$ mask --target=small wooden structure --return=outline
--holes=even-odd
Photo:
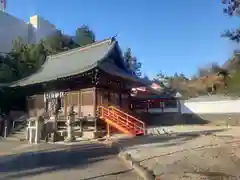
[[[151,86],[149,87],[135,88],[135,90],[131,97],[131,107],[134,111],[139,112],[159,113],[168,112],[178,112],[180,103],[179,102],[179,97],[175,95],[180,93],[173,90],[169,90],[165,89],[159,90],[153,89]]]
[[[29,116],[38,116],[47,112],[52,117],[57,105],[59,109],[63,120],[66,121],[69,107],[72,106],[74,110],[77,114],[77,118],[87,117],[93,120],[95,131],[98,130],[98,124],[96,114],[98,106],[102,106],[106,107],[112,105],[120,108],[126,112],[129,112],[129,94],[132,87],[145,85],[144,81],[131,73],[126,67],[118,43],[113,37],[87,46],[71,50],[47,57],[47,59],[43,66],[34,74],[11,85],[11,87],[20,88],[28,94],[28,108]]]
[[[132,109],[136,114],[137,117],[141,117],[139,118],[144,122],[146,126],[153,126],[172,125],[180,123],[181,119],[180,117],[181,115],[181,107],[179,93],[173,90],[168,88],[156,89],[152,88],[152,86],[148,87],[140,88],[136,88],[137,90],[132,94],[131,101],[131,105]]]

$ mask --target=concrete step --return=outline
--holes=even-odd
[[[84,131],[82,134],[82,138],[85,139],[92,139],[101,138],[105,136],[106,134],[106,132],[104,131],[100,131],[96,132],[92,131]]]
[[[25,129],[24,131],[18,131],[14,132],[8,136],[20,136],[26,134],[26,133]]]
[[[21,140],[25,140],[26,138],[26,136],[10,136],[8,137],[7,136],[7,140],[9,137],[10,139],[13,138],[11,139]]]
[[[26,131],[18,131],[20,132],[15,132],[10,135],[18,136],[26,134]]]
[[[6,140],[13,141],[25,141],[26,140],[26,136],[25,135],[21,136],[17,136],[11,135],[12,136],[8,136],[6,139]]]
[[[14,131],[10,134],[8,136],[6,139],[6,140],[17,141],[22,141],[26,140],[26,126],[18,126],[18,128],[17,126],[15,130],[14,128]]]
[[[59,126],[57,131],[59,131],[63,130],[67,131],[67,127],[60,126],[60,128]],[[78,131],[82,128],[78,127],[73,127],[74,132],[75,131]]]
[[[150,135],[158,136],[159,135],[167,135],[173,133],[172,131],[165,127],[150,127],[152,128],[147,128],[147,134]]]

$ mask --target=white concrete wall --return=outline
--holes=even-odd
[[[13,41],[20,37],[23,39],[24,43],[29,43],[33,44],[37,43],[42,39],[56,31],[56,29],[54,25],[36,15],[37,16],[34,16],[30,17],[29,23],[25,22],[24,21],[13,16],[5,12],[1,11],[0,12],[0,52],[2,52],[6,53],[11,51]]]
[[[215,101],[197,102],[181,101],[181,113],[184,114],[219,114],[236,113],[240,113],[240,101],[239,99],[237,100],[233,100]]]
[[[36,30],[35,31],[35,41],[36,43],[40,42],[40,40],[54,33],[55,31],[56,33],[56,29],[55,25],[52,24],[48,21],[42,18],[37,15],[30,17],[30,19],[29,23],[33,25],[33,26]]]
[[[2,11],[0,11],[0,52],[7,52],[11,51],[12,47],[12,42],[18,38],[18,37],[22,37],[25,43],[28,43],[28,39],[29,25],[27,24],[23,21],[17,18]]]

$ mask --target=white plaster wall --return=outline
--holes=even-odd
[[[23,42],[28,43],[28,37],[29,39],[28,33],[29,35],[29,29],[31,29],[31,27],[23,21],[17,18],[2,11],[0,11],[0,52],[7,52],[11,51],[12,47],[12,42],[15,40],[19,37],[20,37],[25,41]]]
[[[240,113],[240,100],[225,100],[223,101],[218,101],[200,102],[195,102],[181,101],[181,113],[184,114],[217,114],[236,113]]]

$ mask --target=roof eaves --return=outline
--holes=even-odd
[[[11,87],[24,86],[33,84],[37,84],[39,83],[51,81],[56,79],[57,80],[65,77],[74,76],[72,75],[77,75],[79,71],[87,71],[98,66],[112,51],[114,46],[115,46],[117,42],[115,41],[112,42],[112,39],[106,39],[104,40],[99,42],[93,43],[95,45],[88,45],[84,47],[80,48],[79,48],[65,52],[50,56],[48,56],[45,62],[40,69],[31,75],[23,79],[21,79],[17,81],[11,83],[10,86]],[[40,81],[35,81],[31,83],[23,84],[25,85],[19,85],[19,83],[24,81],[33,76],[41,72],[47,64],[47,61],[51,60],[60,56],[69,55],[69,54],[81,51],[82,49],[85,50],[90,48],[95,47],[104,43],[108,42],[109,40],[109,43],[112,43],[110,50],[100,59],[95,63],[83,69],[76,72],[71,72],[73,73],[66,74],[62,76],[46,79],[48,80]],[[72,52],[69,52],[70,51]]]
[[[29,85],[42,83],[51,81],[56,80],[57,80],[68,77],[80,74],[78,70],[77,72],[75,72],[63,75],[63,76],[54,77],[43,80],[38,81],[34,81],[31,83],[27,83],[19,86],[23,86]],[[97,67],[97,63],[94,63],[94,64],[83,69],[81,70],[83,71],[87,71],[96,67]],[[14,84],[10,86],[12,87],[16,87],[20,85],[18,83],[16,85]]]
[[[0,83],[0,88],[2,88],[9,87],[10,83]]]

